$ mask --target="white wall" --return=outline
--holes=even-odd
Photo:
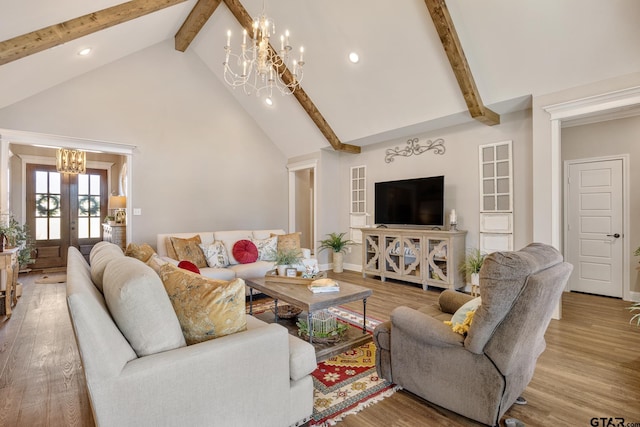
[[[132,144],[138,147],[133,157],[131,206],[142,209],[142,216],[129,215],[128,220],[133,229],[133,241],[155,244],[156,233],[185,231],[222,230],[241,228],[287,228],[287,178],[285,157],[238,104],[222,84],[193,53],[176,52],[171,39],[50,89],[35,96],[0,110],[0,128],[4,128]]]
[[[442,175],[445,175],[445,208],[448,224],[448,214],[451,209],[455,209],[458,217],[458,229],[467,230],[466,247],[479,247],[479,192],[478,145],[509,140],[513,140],[514,204],[514,248],[519,249],[532,241],[532,219],[531,112],[528,110],[501,116],[501,125],[491,127],[478,123],[462,125],[423,135],[416,135],[420,140],[444,138],[446,150],[445,155],[436,155],[429,151],[417,156],[406,157],[396,157],[392,163],[384,163],[385,153],[388,148],[402,147],[406,145],[406,140],[395,140],[363,148],[360,155],[341,154],[340,173],[340,219],[339,228],[331,231],[348,231],[349,223],[349,175],[351,166],[367,165],[367,211],[370,215],[369,224],[373,226],[374,214],[374,182]],[[351,268],[361,265],[361,247],[357,245],[345,259]]]
[[[637,220],[640,209],[640,167],[636,166],[640,163],[640,116],[608,121],[586,125],[566,128],[562,129],[562,160],[569,160],[582,159],[594,157],[624,154],[629,154],[629,188],[630,200],[625,200],[625,206],[628,202],[631,217],[629,234],[625,237],[630,243],[631,252],[640,246],[640,225]],[[634,293],[640,291],[640,275],[636,268],[638,264],[637,259],[631,254],[632,259],[629,264],[630,290]]]

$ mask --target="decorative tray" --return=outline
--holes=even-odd
[[[277,270],[274,269],[267,272],[265,276],[265,282],[274,282],[294,284],[309,285],[312,281],[323,278],[326,278],[326,272],[322,271],[318,273],[312,278],[303,278],[301,272],[297,272],[297,277],[292,277],[282,276],[277,274]]]
[[[277,312],[278,318],[285,319],[290,319],[295,317],[299,315],[302,311],[301,309],[292,305],[278,305],[278,309]],[[271,307],[271,311],[275,313],[275,307]]]

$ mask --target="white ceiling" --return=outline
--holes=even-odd
[[[289,29],[293,48],[305,47],[304,89],[342,142],[363,145],[394,139],[471,120],[464,101],[423,0],[323,0],[271,0],[266,2],[266,12],[276,23],[278,31]],[[640,1],[634,0],[448,0],[447,4],[484,103],[500,114],[528,107],[530,97],[640,71]],[[79,75],[174,36],[196,1],[190,0],[183,3],[5,65],[0,67],[0,109]],[[238,101],[289,158],[330,146],[293,97],[275,97],[276,105],[270,107],[238,90],[233,93]],[[0,0],[0,41],[122,2],[105,0],[16,1]],[[190,47],[211,69],[213,78],[221,78],[226,29],[231,29],[234,35],[232,46],[238,46],[241,29],[223,2]],[[255,17],[262,9],[263,0],[241,0],[248,12]],[[89,58],[80,58],[76,53],[84,45],[94,49]],[[350,51],[359,52],[361,61],[352,65],[346,57]]]

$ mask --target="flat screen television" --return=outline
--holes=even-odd
[[[409,225],[443,227],[445,222],[444,215],[444,176],[428,177],[375,183],[375,209],[374,216],[376,224],[393,225]]]

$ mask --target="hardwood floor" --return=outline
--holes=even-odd
[[[591,418],[624,418],[626,423],[640,423],[640,328],[629,324],[630,314],[626,309],[630,303],[614,299],[566,292],[563,297],[563,320],[551,322],[546,335],[547,349],[539,359],[534,377],[524,395],[530,404],[511,407],[506,416],[519,418],[529,426],[591,426]],[[64,284],[34,284],[40,273],[19,277],[25,288],[10,320],[4,319],[0,325],[0,426],[92,426],[93,422],[80,362],[66,306]],[[355,415],[348,415],[338,426],[344,427],[393,426],[475,426],[479,424],[432,405],[405,391],[401,391]],[[332,276],[370,287],[374,292],[367,305],[368,315],[384,321],[393,309],[401,304],[415,308],[437,301],[438,292],[393,282],[382,283],[372,278],[363,279],[359,273],[346,272]],[[347,304],[355,310],[361,310],[361,303]]]

